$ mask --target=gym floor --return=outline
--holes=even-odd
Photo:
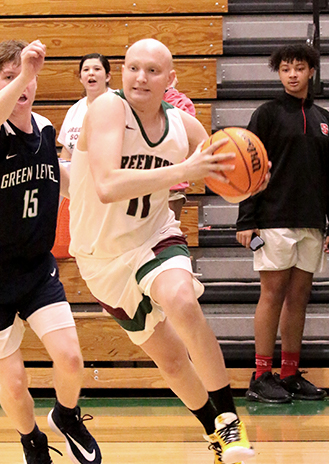
[[[213,464],[214,460],[213,452],[208,450],[207,443],[202,439],[203,430],[199,423],[177,398],[155,398],[145,397],[141,398],[81,398],[79,403],[82,409],[82,414],[91,414],[94,418],[85,424],[99,442],[102,451],[104,464],[169,464]],[[291,404],[275,406],[248,402],[242,397],[237,397],[236,402],[238,413],[247,426],[249,438],[255,449],[255,458],[251,459],[247,464],[308,464],[312,462],[319,464],[329,464],[329,399],[317,402],[295,401]],[[17,432],[11,428],[10,422],[0,409],[0,463],[22,464],[22,450]],[[51,451],[54,464],[71,464],[66,454],[64,441],[50,431],[47,422],[47,415],[55,400],[44,398],[35,400],[36,412],[39,427],[48,434],[49,444],[63,453],[63,458]]]

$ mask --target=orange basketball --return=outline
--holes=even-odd
[[[223,197],[228,201],[234,203],[241,201],[257,190],[263,181],[268,170],[268,159],[266,150],[263,144],[257,136],[251,132],[245,129],[237,127],[229,127],[218,131],[206,140],[202,149],[204,149],[216,141],[223,139],[228,139],[227,143],[213,153],[223,153],[234,152],[236,155],[235,159],[226,161],[227,164],[234,164],[236,168],[232,171],[227,171],[221,173],[230,180],[227,184],[210,177],[205,178],[205,183],[213,192]]]

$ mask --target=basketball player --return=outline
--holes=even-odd
[[[101,463],[101,454],[96,442],[86,429],[77,404],[83,377],[83,363],[74,322],[62,285],[59,280],[57,265],[50,251],[54,241],[59,194],[60,180],[63,194],[67,194],[68,180],[63,169],[61,179],[55,144],[55,130],[47,119],[31,112],[37,85],[37,75],[43,65],[46,51],[45,46],[37,40],[29,44],[15,40],[0,43],[0,215],[1,219],[0,228],[0,400],[1,406],[20,434],[26,464],[51,464],[46,435],[39,430],[35,420],[33,400],[28,390],[28,382],[20,349],[24,331],[23,320],[26,320],[45,346],[54,364],[54,383],[57,399],[54,409],[49,414],[49,422],[52,429],[66,439],[68,453],[73,462],[82,464]]]
[[[140,346],[155,362],[169,386],[205,427],[206,438],[215,452],[216,463],[235,463],[254,455],[247,438],[244,426],[237,415],[221,351],[215,336],[208,325],[197,300],[204,288],[193,276],[190,258],[185,239],[168,205],[168,191],[172,185],[188,180],[198,180],[210,175],[225,183],[225,178],[220,172],[232,170],[234,166],[221,163],[233,158],[234,154],[211,154],[225,142],[217,142],[204,151],[200,151],[201,144],[208,136],[202,125],[189,114],[162,101],[164,92],[175,78],[171,53],[160,41],[145,38],[128,48],[123,69],[123,90],[116,94],[106,93],[97,98],[89,108],[72,158],[70,188],[71,207],[70,212],[71,241],[70,252],[76,259],[81,273],[92,293],[127,332],[132,341]]]
[[[259,107],[252,116],[248,128],[262,140],[272,163],[272,175],[267,190],[240,203],[237,227],[237,240],[248,249],[253,232],[260,235],[265,242],[264,246],[254,253],[254,269],[260,271],[261,292],[255,315],[256,371],[253,375],[246,395],[249,400],[270,403],[290,402],[292,398],[306,400],[321,400],[327,393],[306,380],[298,369],[306,310],[312,285],[313,273],[318,269],[324,256],[323,251],[324,234],[328,212],[327,198],[328,194],[329,148],[329,112],[314,104],[308,92],[310,81],[319,62],[318,51],[306,45],[290,45],[278,48],[272,55],[269,62],[271,69],[277,72],[285,90],[280,97]],[[272,374],[272,363],[279,321],[282,343],[280,376]]]

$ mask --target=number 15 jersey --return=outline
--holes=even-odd
[[[33,129],[31,134],[23,132],[7,121],[0,127],[0,278],[0,289],[3,293],[7,287],[15,282],[20,292],[27,291],[34,285],[41,271],[40,267],[46,267],[46,261],[50,259],[50,251],[53,245],[55,234],[59,192],[59,168],[55,142],[55,130],[47,119],[33,112],[31,121]]]

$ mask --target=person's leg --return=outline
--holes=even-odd
[[[77,334],[75,326],[62,329],[47,333],[41,338],[46,348],[54,363],[54,384],[57,400],[54,409],[48,414],[48,422],[51,429],[59,435],[64,437],[66,442],[66,448],[69,456],[74,463],[87,464],[85,463],[100,464],[102,459],[100,450],[94,438],[88,431],[83,423],[84,416],[81,419],[81,412],[80,408],[77,404],[83,380],[83,361]]]
[[[255,337],[255,348],[257,354],[264,356],[272,357],[274,350],[282,307],[290,281],[291,273],[291,269],[279,271],[260,271],[260,280],[261,288],[260,297],[256,308],[254,321]]]
[[[177,342],[173,344],[173,339],[167,340],[168,331],[161,334],[161,343],[157,343],[157,331],[141,346],[157,364],[168,383],[187,406],[197,416],[206,411],[208,406],[213,404],[217,415],[214,426],[215,432],[210,435],[205,424],[207,439],[215,449],[217,463],[221,462],[234,463],[242,459],[247,459],[255,455],[249,444],[243,423],[237,417],[223,357],[221,350],[214,334],[207,323],[200,306],[195,296],[192,277],[188,271],[181,269],[170,269],[159,274],[155,279],[151,288],[151,298],[161,306],[173,328],[172,335]],[[226,433],[228,427],[236,431],[230,434]],[[209,391],[213,393],[212,399],[209,398]],[[165,326],[162,322],[162,330],[169,326]],[[221,409],[226,406],[226,413]],[[188,360],[187,352],[192,362]]]
[[[67,408],[74,408],[77,404],[83,380],[83,361],[77,334],[75,327],[70,327],[47,333],[42,337],[42,341],[46,349],[53,361],[53,380],[56,393],[57,399],[61,405]]]
[[[282,310],[280,321],[280,328],[282,344],[282,351],[290,352],[293,353],[300,352],[305,322],[306,308],[309,300],[312,284],[313,274],[294,267],[291,271],[291,275]]]
[[[215,454],[215,464],[223,464],[222,458],[223,452],[222,453],[223,440],[220,445],[220,440],[215,430],[216,418],[220,416],[219,412],[202,383],[196,372],[195,368],[188,355],[185,345],[176,332],[167,317],[163,322],[158,323],[153,333],[149,339],[140,346],[150,358],[155,362],[168,385],[198,419],[205,429],[205,433],[204,438],[210,442],[210,448],[214,450]],[[230,424],[235,420],[243,430],[243,443],[246,447],[241,450],[241,436],[238,443],[229,443],[229,453],[236,453],[234,459],[234,463],[242,458],[246,459],[253,455],[253,451],[249,449],[249,443],[247,439],[243,424],[239,422],[236,415],[233,413],[224,413],[223,418],[228,418]],[[230,399],[226,405],[225,411],[231,411],[230,407],[231,401]],[[218,424],[218,429],[222,426]],[[232,448],[238,448],[237,451]]]
[[[0,360],[0,403],[2,408],[20,435],[26,462],[28,464],[33,464],[40,461],[44,464],[51,464],[52,462],[49,453],[49,449],[47,436],[39,430],[34,413],[34,402],[29,392],[27,377],[20,350],[19,349],[7,357]],[[52,448],[60,454],[60,452]]]
[[[16,305],[7,304],[9,305],[0,305],[0,398],[0,403],[3,409],[17,430],[23,434],[29,434],[33,429],[35,425],[34,410],[34,402],[28,390],[28,381],[20,349],[20,346],[23,339],[25,328],[22,320],[18,317]]]
[[[285,299],[282,310],[280,321],[280,327],[282,346],[282,378],[289,375],[293,375],[297,372],[303,334],[305,322],[306,310],[312,286],[313,274],[294,267],[291,271],[291,276]],[[288,355],[285,357],[285,352]]]
[[[66,301],[62,301],[41,308],[33,312],[27,319],[31,327],[42,341],[53,362],[54,386],[57,398],[54,409],[48,414],[48,422],[51,429],[56,433],[65,438],[68,455],[75,464],[101,464],[101,453],[95,440],[85,427],[80,408],[77,404],[83,379],[83,361],[75,325],[70,307]]]
[[[187,349],[197,373],[207,391],[214,391],[222,388],[228,385],[229,381],[221,349],[213,332],[209,326],[202,312],[202,310],[195,296],[191,274],[188,271],[180,269],[171,269],[173,270],[163,272],[156,277],[151,288],[152,297],[163,309],[166,315],[177,333],[182,340]]]
[[[140,346],[150,358],[155,362],[168,385],[190,410],[198,410],[208,401],[208,393],[197,374],[194,366],[189,358],[187,350],[183,342],[179,337],[168,319],[157,324],[153,333],[149,339]]]
[[[28,434],[32,432],[35,426],[34,406],[34,402],[28,390],[28,381],[20,350],[18,350],[4,359],[0,359],[0,403],[2,408],[13,424],[14,427],[22,434]]]
[[[16,305],[3,305],[0,312],[2,316],[0,338],[0,403],[4,411],[15,427],[20,435],[26,464],[34,464],[37,462],[42,462],[42,464],[51,464],[52,462],[50,457],[47,437],[44,433],[40,431],[36,423],[34,412],[34,402],[28,390],[28,381],[20,349],[24,331],[23,321],[16,314]],[[56,452],[61,453],[53,448]]]
[[[254,320],[255,336],[256,366],[256,372],[253,373],[248,391],[246,393],[246,398],[251,401],[257,401],[275,403],[290,402],[290,397],[284,389],[278,385],[272,375],[272,363],[277,334],[282,307],[290,280],[291,273],[291,269],[286,270],[270,271],[260,271],[261,292],[258,304],[256,308]]]
[[[282,354],[280,380],[280,384],[296,399],[309,399],[318,400],[324,398],[326,394],[325,390],[318,388],[302,377],[298,370],[302,340],[305,323],[306,310],[312,286],[313,274],[297,268],[293,268],[289,285],[284,303],[280,320],[280,328],[282,344]]]

